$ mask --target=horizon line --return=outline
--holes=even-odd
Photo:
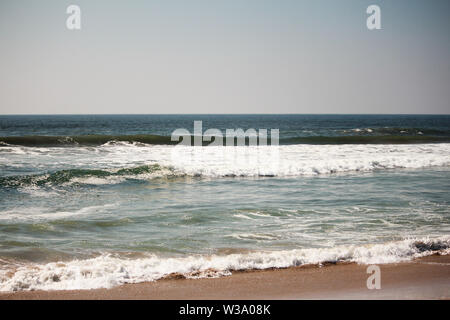
[[[427,115],[446,116],[450,116],[450,113],[34,113],[20,113],[16,114],[10,113],[12,114],[0,114],[0,116],[71,116],[82,115],[103,116],[124,115],[128,116],[137,115],[200,115],[262,115],[390,115],[394,116],[399,115]]]

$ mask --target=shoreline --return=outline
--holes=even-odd
[[[381,274],[381,289],[368,290],[366,284],[368,276],[367,265],[350,264],[344,263],[326,265],[321,267],[313,266],[294,267],[283,269],[269,269],[233,272],[231,276],[216,278],[188,279],[180,279],[172,277],[156,281],[122,285],[108,289],[45,291],[0,292],[0,300],[93,300],[114,299],[125,300],[130,299],[147,300],[223,300],[230,299],[234,300],[267,299],[365,299],[450,299],[450,255],[433,255],[408,262],[391,264],[380,264]]]

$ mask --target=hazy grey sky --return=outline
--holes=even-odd
[[[67,113],[450,113],[450,0],[303,0],[188,0],[119,1],[103,0],[40,1],[0,0],[0,114]],[[366,9],[371,3],[381,6],[382,30],[369,31],[366,26]],[[72,32],[66,28],[66,8],[71,4],[80,5],[82,30]]]

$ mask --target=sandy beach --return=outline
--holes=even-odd
[[[198,299],[202,300],[213,299],[366,299],[450,299],[450,255],[442,256],[435,255],[405,263],[380,265],[381,271],[381,289],[367,290],[366,282],[368,277],[366,265],[348,264],[328,265],[320,267],[301,267],[284,269],[238,272],[227,277],[208,279],[179,279],[175,277],[153,282],[128,284],[108,289],[62,291],[26,291],[0,294],[0,299],[176,299]]]

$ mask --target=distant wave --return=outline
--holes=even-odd
[[[223,255],[195,255],[170,258],[147,254],[144,258],[133,259],[122,257],[117,254],[104,254],[94,258],[82,260],[74,260],[66,262],[53,262],[45,264],[20,263],[4,264],[0,267],[0,291],[43,290],[66,290],[108,288],[127,283],[134,283],[157,280],[175,275],[181,278],[200,278],[217,277],[230,275],[231,271],[295,267],[307,265],[317,265],[342,262],[364,264],[374,264],[397,263],[435,254],[450,254],[450,237],[445,236],[438,238],[407,239],[400,241],[366,245],[350,245],[325,248],[316,248],[274,251],[264,251]]]
[[[378,135],[380,134],[385,135],[399,135],[403,136],[408,135],[413,135],[446,136],[450,136],[450,130],[444,130],[428,128],[401,127],[368,127],[364,128],[357,128],[338,130],[344,133],[367,134]]]
[[[17,145],[17,146],[40,147],[77,146],[99,146],[107,143],[122,142],[133,142],[152,145],[173,145],[179,143],[171,140],[171,136],[166,136],[145,134],[139,135],[91,135],[69,136],[14,136],[0,137],[0,146]],[[399,144],[441,143],[446,143],[450,142],[450,136],[430,135],[422,135],[418,134],[410,135],[399,135],[400,129],[395,129],[396,134],[382,135],[367,135],[367,134],[331,136],[312,136],[296,137],[280,138],[279,143],[283,145],[300,144]],[[204,142],[205,146],[211,142]],[[270,144],[270,137],[267,142]],[[360,129],[351,129],[355,131]]]
[[[298,137],[288,138],[280,140],[280,144],[352,144],[411,144],[434,143],[445,143],[450,142],[450,137],[432,136],[426,136],[418,135],[416,136],[406,135],[349,135],[347,136],[318,136]]]
[[[148,144],[173,144],[170,137],[157,135],[147,135],[91,135],[69,136],[16,136],[0,137],[0,142],[2,142],[11,145],[15,145],[32,147],[71,146],[75,146],[79,145],[86,146],[98,146],[106,143],[115,141],[128,142],[136,142]]]

